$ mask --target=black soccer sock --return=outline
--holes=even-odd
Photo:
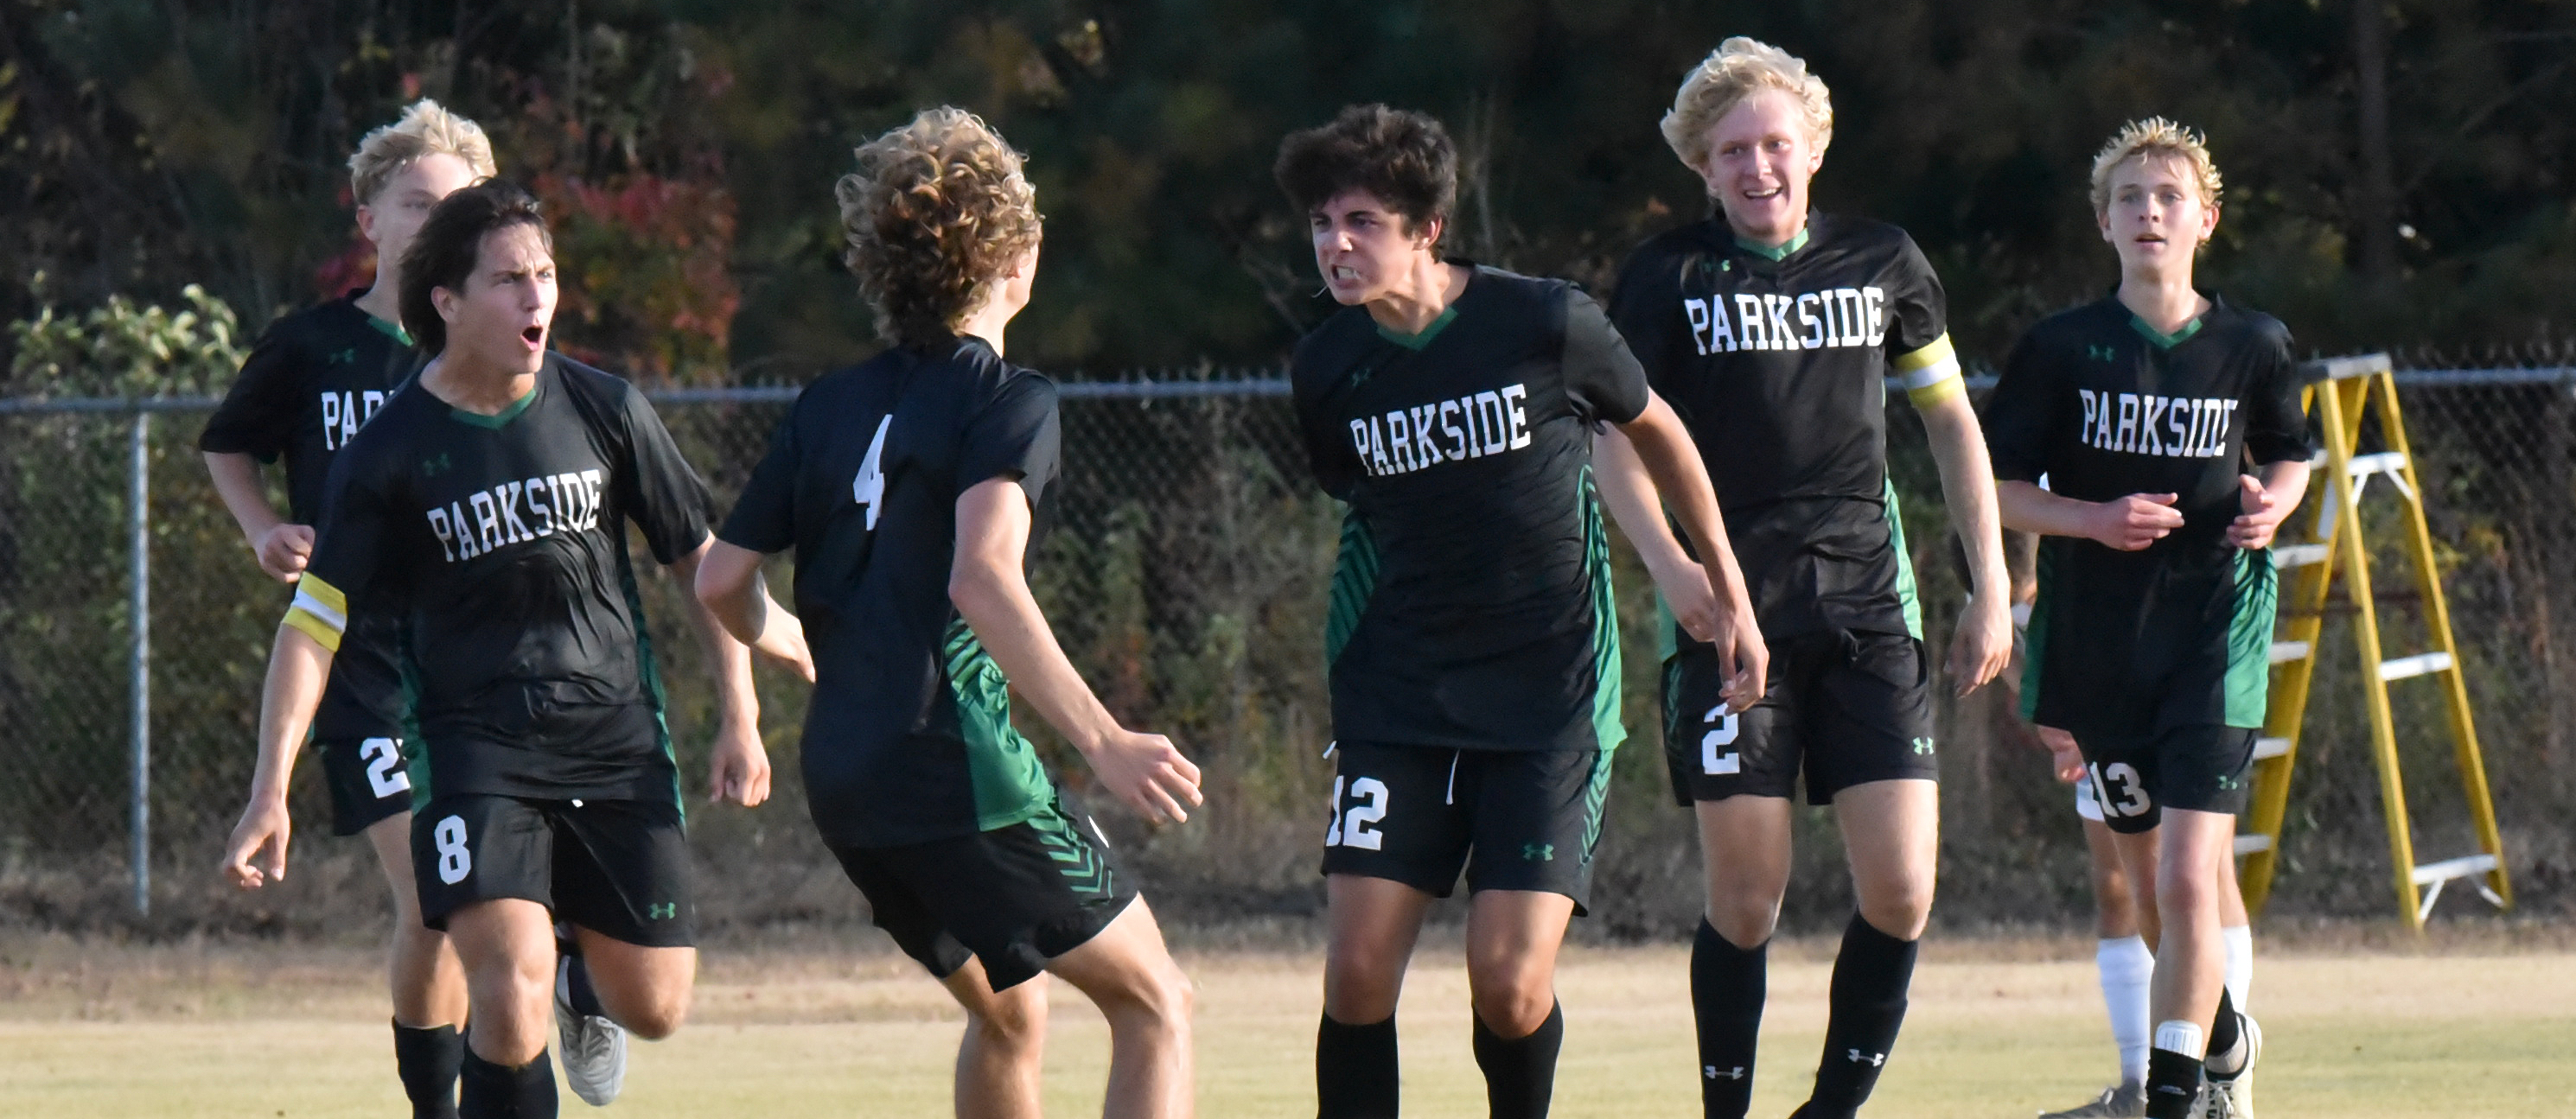
[[[1704,1119],[1743,1119],[1749,1109],[1758,1033],[1767,993],[1767,942],[1750,949],[1739,948],[1723,937],[1704,917],[1697,929],[1691,960],[1691,994],[1696,1024]]]
[[[566,985],[569,991],[569,1004],[576,1013],[588,1017],[606,1017],[605,1010],[598,997],[585,963],[581,956],[575,955],[568,958]]]
[[[1316,1072],[1320,1119],[1394,1119],[1398,1114],[1400,1088],[1396,1026],[1392,1015],[1378,1023],[1359,1025],[1344,1024],[1325,1014],[1321,1019],[1316,1052]]]
[[[1563,1037],[1563,1016],[1560,1002],[1532,1033],[1517,1039],[1504,1039],[1479,1016],[1473,1014],[1472,1050],[1488,1084],[1490,1119],[1543,1119],[1548,1114],[1555,1073]]]
[[[2209,1041],[2204,1059],[2205,1071],[2208,1066],[2233,1067],[2234,1052],[2242,1039],[2242,1019],[2234,1007],[2228,991],[2222,986],[2218,1005],[2208,1037]]]
[[[2150,1050],[2145,1115],[2150,1119],[2187,1119],[2200,1090],[2203,1062],[2182,1052],[2157,1047]]]
[[[466,1048],[461,1061],[460,1119],[557,1119],[558,1099],[552,1066],[547,1054],[542,1049],[534,1060],[515,1068],[496,1065]]]
[[[444,1025],[426,1028],[405,1027],[397,1021],[393,1025],[398,1074],[413,1108],[414,1119],[458,1119],[457,1090],[464,1045],[462,1034],[454,1026]]]
[[[1849,1119],[1869,1097],[1900,1029],[1908,1003],[1907,996],[1919,942],[1898,939],[1880,931],[1856,914],[1849,924],[1839,950],[1831,982],[1825,1046],[1811,1099],[1797,1113],[1810,1119]]]

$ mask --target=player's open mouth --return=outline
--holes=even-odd
[[[1356,283],[1359,279],[1359,273],[1354,269],[1348,266],[1336,265],[1329,270],[1329,277],[1333,282],[1345,284]]]
[[[1776,186],[1755,190],[1748,190],[1743,192],[1743,197],[1756,201],[1765,201],[1778,197],[1783,193],[1781,188]]]
[[[545,328],[541,326],[531,326],[522,330],[521,337],[529,346],[541,348],[544,342]]]

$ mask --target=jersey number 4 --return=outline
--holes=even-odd
[[[853,484],[853,495],[856,502],[867,507],[866,528],[873,531],[881,515],[885,483],[881,467],[882,453],[892,417],[890,413],[880,421]]]

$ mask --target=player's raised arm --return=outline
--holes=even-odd
[[[1081,752],[1110,791],[1149,819],[1186,822],[1189,808],[1201,805],[1200,771],[1163,735],[1126,730],[1102,705],[1065,656],[1028,587],[1022,565],[1031,526],[1030,505],[1016,478],[995,478],[971,488],[957,499],[957,547],[948,591],[959,612],[1019,692]]]

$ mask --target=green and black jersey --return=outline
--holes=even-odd
[[[894,847],[994,830],[1036,818],[1054,801],[1053,785],[1031,746],[1011,725],[1007,681],[949,599],[960,495],[989,479],[1015,479],[1036,510],[1058,471],[1060,434],[1055,386],[1044,376],[1005,361],[980,339],[965,337],[920,347],[896,347],[861,365],[825,374],[801,393],[718,535],[729,543],[764,554],[794,547],[795,601],[818,672],[800,751],[810,809],[826,841],[842,847]]]
[[[1885,379],[1896,376],[1919,407],[1962,393],[1959,366],[1946,332],[1945,297],[1937,276],[1907,233],[1884,223],[1817,213],[1797,238],[1778,248],[1740,242],[1721,218],[1673,230],[1645,242],[1625,264],[1611,308],[1613,320],[1634,349],[1653,386],[1685,422],[1706,462],[1766,640],[1840,630],[1922,635],[1913,579],[1887,469]]]
[[[1461,296],[1418,336],[1395,337],[1359,308],[1344,308],[1301,341],[1291,370],[1296,408],[1315,473],[1324,491],[1348,504],[1326,634],[1335,737],[1386,745],[1487,750],[1613,749],[1622,739],[1618,647],[1603,524],[1590,475],[1594,424],[1633,421],[1650,400],[1644,374],[1598,306],[1570,285],[1477,266]]]
[[[667,800],[678,795],[657,675],[626,545],[627,525],[635,525],[660,563],[676,562],[706,541],[709,497],[643,396],[621,379],[550,353],[528,394],[495,417],[457,410],[416,384],[388,401],[334,464],[317,545],[286,621],[336,649],[349,616],[384,612],[405,623],[399,654],[429,762],[424,797],[471,793],[527,797]]]
[[[201,436],[201,451],[250,455],[263,462],[284,461],[291,523],[316,525],[322,513],[324,484],[334,458],[390,398],[418,364],[410,337],[397,325],[369,314],[356,305],[360,290],[277,320],[260,338]],[[328,742],[399,736],[403,710],[402,688],[393,653],[397,627],[391,618],[371,615],[355,618],[343,643],[313,727],[316,737]]]
[[[2040,545],[2040,597],[2033,609],[2023,702],[2027,717],[2078,733],[2138,734],[2181,725],[2262,725],[2276,587],[2269,555],[2229,546],[2224,533],[2241,510],[2239,476],[2251,468],[2313,455],[2289,333],[2276,319],[2210,297],[2210,309],[2173,336],[2154,331],[2113,297],[2051,316],[2032,327],[2014,348],[1984,413],[1984,426],[1998,480],[2040,483],[2061,496],[2097,502],[2140,494],[2176,493],[2185,525],[2141,551],[2123,552],[2086,538],[2048,537]]]

